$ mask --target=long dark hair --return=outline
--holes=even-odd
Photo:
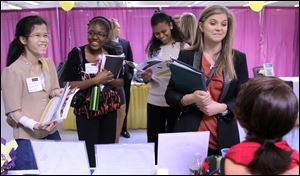
[[[152,28],[158,24],[159,23],[164,22],[168,24],[172,24],[173,28],[171,31],[171,34],[173,38],[176,42],[182,42],[184,41],[184,37],[182,33],[178,28],[171,16],[168,15],[163,12],[157,10],[151,18],[151,26]],[[154,32],[151,39],[147,45],[146,51],[148,52],[148,56],[151,57],[155,55],[156,55],[159,50],[162,43],[160,40],[155,37]]]
[[[10,65],[17,60],[24,51],[24,46],[21,42],[19,38],[19,37],[24,36],[22,37],[28,38],[29,34],[32,32],[34,25],[40,25],[44,24],[47,25],[46,21],[42,18],[39,16],[29,16],[22,18],[17,24],[16,26],[15,37],[13,41],[10,44],[7,56],[7,61],[6,66],[8,66]]]
[[[240,123],[247,131],[246,139],[249,141],[259,142],[261,146],[255,154],[254,159],[248,166],[249,169],[252,174],[273,174],[277,175],[282,173],[287,170],[291,162],[290,155],[292,151],[286,151],[281,149],[274,145],[274,142],[278,141],[294,127],[296,122],[298,110],[298,101],[296,96],[290,86],[280,79],[273,77],[258,77],[244,84],[240,91],[236,101],[236,110],[235,114],[237,119]]]

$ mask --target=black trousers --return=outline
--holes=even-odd
[[[97,118],[91,119],[87,119],[86,117],[82,116],[78,116],[76,117],[76,121],[78,136],[79,140],[84,140],[86,144],[87,152],[89,160],[90,167],[94,167],[96,166],[95,161],[95,144],[106,144],[115,143],[116,129],[117,110],[106,115]]]
[[[122,128],[122,132],[125,131],[127,131],[127,117],[129,109],[130,97],[131,81],[132,80],[124,80],[124,89],[125,93],[126,105],[126,113]]]
[[[162,107],[153,105],[148,103],[147,106],[147,134],[148,142],[154,142],[155,144],[155,162],[157,165],[157,159],[158,139],[158,134],[161,133],[167,133],[174,132],[174,128],[176,120],[176,119],[179,115],[180,112],[169,107]]]

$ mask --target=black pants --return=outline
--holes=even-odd
[[[78,116],[76,118],[76,122],[79,140],[85,140],[88,155],[90,167],[94,167],[96,166],[95,161],[95,144],[107,144],[114,143],[115,141],[116,131],[116,127],[117,111],[115,111],[103,116],[92,119],[87,119],[86,117]]]
[[[174,128],[176,120],[179,114],[179,112],[169,107],[162,107],[153,105],[148,103],[147,106],[147,134],[148,142],[154,142],[155,144],[155,162],[157,165],[157,158],[158,138],[158,134],[161,133],[169,133],[174,131]]]
[[[130,97],[130,96],[131,80],[126,80],[128,81],[124,81],[124,89],[125,93],[126,105],[126,113],[122,128],[122,132],[125,131],[127,131],[127,117],[129,109]]]

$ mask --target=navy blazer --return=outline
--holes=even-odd
[[[131,46],[129,41],[121,38],[119,38],[119,43],[122,45],[123,51],[125,55],[125,60],[133,62],[133,56]],[[134,71],[132,67],[130,67],[127,65],[125,65],[124,72],[124,80],[125,82],[129,82],[130,83],[133,76]]]
[[[222,142],[219,140],[220,147],[230,147],[235,144],[239,142],[239,135],[237,126],[235,120],[233,119],[235,108],[235,100],[238,93],[240,89],[241,84],[247,82],[249,78],[248,73],[246,58],[245,54],[234,49],[234,67],[238,78],[230,81],[228,79],[227,81],[223,71],[224,84],[219,101],[218,102],[226,104],[228,108],[229,112],[222,120],[221,116],[217,116],[219,120],[218,125],[218,139],[226,140],[228,141]],[[201,121],[203,114],[194,104],[184,107],[182,106],[181,101],[182,98],[185,94],[176,91],[173,80],[170,79],[167,89],[165,93],[166,102],[173,108],[180,110],[182,112],[177,122],[182,124],[177,124],[177,126],[181,126],[180,128],[174,129],[179,132],[188,131],[197,131]],[[177,59],[188,64],[194,67],[196,62],[200,66],[196,68],[201,69],[202,58],[202,52],[199,55],[200,60],[194,60],[194,55],[196,52],[192,50],[181,50]],[[220,125],[223,121],[232,126],[228,128]],[[219,132],[222,128],[224,131]]]

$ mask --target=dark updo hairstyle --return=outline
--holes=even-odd
[[[17,23],[16,27],[15,36],[14,40],[10,43],[8,52],[7,57],[7,61],[6,66],[8,66],[10,65],[17,60],[24,51],[24,46],[21,42],[19,38],[22,36],[23,37],[28,38],[33,29],[34,25],[40,25],[44,24],[47,25],[46,21],[42,18],[39,16],[28,16],[23,18]]]
[[[88,26],[89,27],[94,24],[98,24],[105,27],[109,38],[111,38],[112,32],[112,28],[111,21],[106,18],[102,16],[97,16],[95,17],[94,17],[89,21]]]
[[[182,42],[184,41],[184,37],[182,33],[178,28],[171,16],[168,15],[161,11],[155,11],[154,15],[151,18],[151,26],[152,28],[158,24],[164,22],[168,24],[172,24],[173,28],[171,31],[171,34],[173,38],[176,42]],[[155,36],[153,32],[152,37],[147,46],[146,52],[147,50],[148,52],[148,56],[151,57],[152,57],[158,54],[159,49],[160,51],[160,45],[161,47],[162,43],[159,39],[158,40]]]
[[[252,162],[247,166],[252,174],[269,174],[276,175],[281,174],[288,169],[291,161],[290,157],[291,151],[286,151],[281,149],[274,145],[275,142],[281,140],[283,136],[287,134],[295,125],[298,114],[298,101],[296,96],[290,86],[281,79],[273,77],[257,77],[244,84],[241,89],[236,100],[236,110],[235,115],[241,126],[247,130],[246,140],[260,143],[262,145],[257,151]]]

